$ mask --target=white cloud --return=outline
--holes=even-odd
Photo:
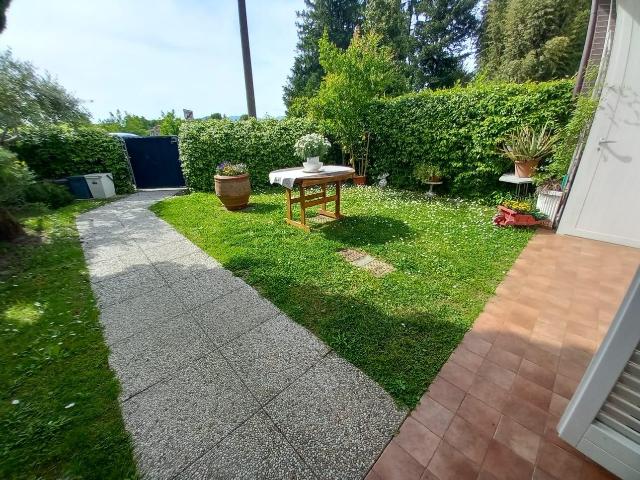
[[[152,118],[164,110],[188,108],[194,110],[196,117],[216,112],[239,114],[246,111],[246,105],[236,2],[213,0],[106,0],[99,2],[92,0],[20,0],[12,2],[8,12],[7,28],[0,37],[0,48],[10,47],[17,58],[28,60],[56,76],[62,85],[83,99],[90,100],[87,106],[96,118],[103,118],[117,108]],[[296,40],[295,11],[303,6],[302,0],[283,0],[271,1],[247,0],[248,20],[258,116],[283,114],[282,90],[293,61]]]

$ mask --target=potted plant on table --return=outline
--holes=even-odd
[[[295,155],[307,161],[303,162],[304,171],[309,172],[319,171],[323,165],[320,159],[327,153],[331,146],[330,142],[326,138],[321,135],[316,133],[312,133],[303,136],[298,139],[294,146]]]
[[[215,192],[227,210],[239,210],[247,207],[251,192],[250,179],[246,165],[242,163],[233,164],[228,162],[223,162],[217,166],[214,178]]]
[[[538,132],[529,126],[525,126],[512,133],[506,140],[501,148],[502,153],[508,158],[514,162],[516,176],[522,178],[529,178],[534,174],[539,163],[553,153],[554,146],[556,141],[545,124]]]

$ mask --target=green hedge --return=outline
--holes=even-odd
[[[51,125],[46,127],[34,128],[28,128],[21,130],[18,140],[11,148],[40,178],[53,179],[73,175],[79,175],[91,173],[109,172],[113,174],[115,186],[118,193],[128,193],[133,191],[132,181],[125,151],[120,140],[93,126],[85,126]]]
[[[208,120],[185,122],[180,126],[179,145],[183,172],[188,186],[196,190],[209,191],[213,190],[213,178],[216,166],[221,162],[243,163],[247,164],[253,185],[268,184],[268,173],[275,169],[290,167],[301,164],[301,160],[294,156],[294,144],[301,135],[319,131],[310,120],[298,118],[287,118],[280,120],[273,119],[236,121],[224,120]]]
[[[409,94],[391,99],[378,101],[372,106],[369,123],[372,136],[369,177],[374,179],[382,172],[390,173],[389,181],[396,186],[412,187],[417,185],[412,173],[416,164],[423,162],[438,165],[444,173],[446,185],[454,195],[480,195],[499,188],[498,176],[514,168],[511,162],[498,153],[498,145],[504,140],[506,133],[518,126],[525,124],[540,126],[547,122],[555,129],[564,126],[574,108],[572,97],[573,81],[567,80],[541,83],[509,84],[482,84]]]

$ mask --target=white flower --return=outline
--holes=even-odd
[[[65,407],[65,409],[67,409],[71,408],[75,406],[75,403],[73,402],[68,404]]]
[[[15,399],[11,401],[12,405],[18,405],[20,402],[20,400],[16,399]]]

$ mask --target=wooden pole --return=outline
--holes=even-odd
[[[251,61],[249,40],[246,10],[245,0],[238,0],[238,5],[240,29],[245,83],[248,116],[256,118],[256,110]]]

